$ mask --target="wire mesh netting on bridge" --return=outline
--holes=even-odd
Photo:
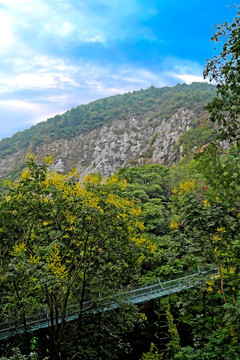
[[[114,296],[114,300],[110,302],[105,299],[99,299],[101,306],[98,308],[92,308],[92,304],[90,301],[83,303],[83,307],[81,309],[79,303],[67,306],[65,321],[71,321],[75,319],[79,316],[80,311],[84,311],[86,313],[96,313],[102,311],[108,311],[118,307],[118,299],[124,299],[127,301],[135,304],[147,302],[153,299],[155,299],[197,286],[206,282],[207,278],[218,274],[217,268],[211,270],[201,271],[187,276],[164,282],[158,281],[158,283],[149,286],[139,287],[133,290],[122,292]],[[4,322],[0,323],[0,340],[28,331],[34,331],[42,328],[46,328],[51,326],[50,312],[48,311],[32,315],[13,321]],[[61,317],[58,317],[58,321],[62,321]],[[52,320],[56,322],[56,317]]]

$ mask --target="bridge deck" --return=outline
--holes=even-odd
[[[180,278],[161,283],[159,279],[158,284],[151,285],[120,293],[115,296],[115,300],[110,303],[106,303],[106,299],[102,299],[102,307],[98,309],[88,309],[92,306],[90,302],[85,302],[83,305],[83,310],[87,313],[95,313],[101,311],[108,311],[118,307],[118,303],[117,299],[123,298],[127,301],[136,304],[143,303],[175,293],[197,286],[206,282],[207,278],[218,274],[218,270],[214,269],[200,272]],[[50,321],[49,312],[48,311],[25,317],[26,322],[25,326],[22,321],[12,321],[0,323],[0,340],[28,331],[32,332],[41,328],[45,328],[50,327]],[[79,304],[76,304],[67,306],[66,321],[72,321],[78,317],[80,310]]]

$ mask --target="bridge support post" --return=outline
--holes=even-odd
[[[160,353],[166,351],[166,346],[170,339],[170,337],[168,333],[168,325],[166,317],[165,310],[161,308],[161,300],[159,299],[155,299],[154,302],[154,314],[155,318],[154,325],[154,335],[155,341],[154,343]]]

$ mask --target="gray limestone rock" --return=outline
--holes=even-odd
[[[147,163],[158,163],[170,166],[180,158],[182,154],[182,149],[175,146],[179,142],[179,138],[185,131],[190,129],[191,123],[194,117],[193,111],[184,108],[180,108],[168,119],[160,120],[156,118],[149,121],[149,117],[143,118],[133,117],[123,120],[115,120],[101,127],[86,133],[79,134],[74,139],[65,139],[57,140],[47,144],[42,145],[36,149],[36,153],[39,159],[43,158],[46,154],[52,154],[54,157],[54,162],[50,168],[59,172],[66,172],[73,168],[77,168],[82,176],[90,172],[99,172],[106,176],[113,174],[119,167],[128,167],[132,165],[139,165]],[[13,169],[17,167],[19,163],[23,163],[25,158],[25,151],[21,151],[0,160],[0,178],[6,176]]]

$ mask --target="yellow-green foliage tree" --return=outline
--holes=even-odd
[[[2,243],[1,257],[2,266],[1,275],[3,292],[2,303],[2,317],[20,316],[25,317],[35,311],[39,311],[47,305],[50,313],[52,332],[54,343],[54,358],[59,359],[60,348],[66,317],[67,305],[79,302],[80,314],[84,311],[83,303],[87,300],[92,300],[92,304],[99,294],[103,297],[120,290],[121,286],[130,283],[133,278],[137,276],[141,263],[146,253],[155,251],[156,247],[140,233],[144,227],[139,218],[141,211],[132,200],[125,198],[120,195],[125,183],[114,176],[104,182],[99,175],[88,175],[81,183],[78,179],[78,174],[74,171],[64,175],[48,171],[49,156],[42,165],[38,165],[32,155],[28,160],[28,166],[22,173],[18,181],[5,184],[5,190],[2,194],[0,204],[1,211],[0,224]]]

